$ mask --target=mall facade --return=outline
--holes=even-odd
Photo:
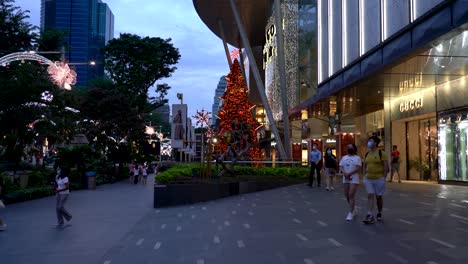
[[[258,67],[275,122],[281,126],[282,118],[281,97],[287,95],[290,137],[287,141],[294,159],[305,159],[312,143],[316,143],[324,149],[330,146],[340,158],[349,143],[356,143],[361,155],[365,155],[368,136],[375,134],[381,137],[383,149],[389,154],[393,145],[397,145],[401,155],[401,169],[402,179],[462,183],[468,183],[468,0],[282,0],[281,4],[284,45],[277,45],[277,32],[274,1],[222,0],[194,0],[195,7],[201,18],[213,32],[235,47],[246,49],[246,41],[242,42],[238,23],[233,23],[232,6],[236,5],[242,19],[242,25],[254,54],[243,61],[245,74],[250,90],[257,91],[258,80],[253,84],[251,70]],[[286,80],[286,91],[280,89],[279,80],[283,72]],[[284,61],[285,70],[281,72],[280,61]],[[284,59],[279,56],[278,48],[282,48]]]

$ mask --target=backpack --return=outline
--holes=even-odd
[[[382,160],[382,150],[379,149],[379,155],[381,162]],[[366,159],[369,153],[368,151],[365,155],[364,161]]]

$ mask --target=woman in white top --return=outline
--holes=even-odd
[[[134,184],[137,184],[139,180],[139,175],[140,165],[136,164],[134,168],[134,175],[133,179]]]
[[[147,171],[148,167],[147,164],[144,164],[142,167],[142,173],[143,177],[142,180],[142,184],[146,185],[147,181],[147,175],[148,177]]]
[[[57,227],[64,227],[64,217],[67,221],[71,221],[72,216],[64,207],[69,195],[69,180],[68,176],[70,171],[71,170],[67,168],[63,168],[60,172],[56,177],[56,211],[58,223]]]
[[[347,147],[348,154],[343,157],[340,162],[340,169],[343,174],[344,193],[348,203],[350,210],[346,218],[347,221],[352,221],[354,217],[355,213],[355,195],[357,191],[359,184],[359,172],[361,169],[362,163],[361,159],[357,154],[357,148],[355,144],[349,144]]]

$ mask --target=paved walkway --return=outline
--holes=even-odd
[[[11,228],[6,232],[0,234],[0,249],[1,263],[85,263],[108,264],[131,263],[162,263],[166,264],[187,263],[201,264],[216,263],[306,263],[349,263],[410,263],[445,264],[468,263],[468,187],[408,183],[387,185],[388,192],[385,198],[384,222],[369,226],[362,224],[363,213],[354,222],[345,222],[346,206],[339,188],[332,192],[300,185],[228,198],[213,202],[156,210],[151,208],[152,188],[121,183],[103,187],[96,191],[74,192],[68,207],[74,214],[73,226],[59,231],[51,227],[55,220],[53,199],[49,198],[11,206],[6,216]],[[365,193],[361,186],[358,195],[358,206],[365,206]]]
[[[46,264],[65,263],[96,263],[106,252],[126,235],[152,208],[152,183],[148,182],[148,186],[134,185],[126,181],[117,183],[100,186],[94,191],[85,190],[72,192],[66,206],[73,216],[70,227],[61,230],[54,227],[57,221],[55,211],[55,196],[12,205],[5,210],[0,211],[9,226],[6,232],[0,232],[0,264],[42,263]]]

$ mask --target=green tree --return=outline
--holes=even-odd
[[[0,31],[2,38],[0,42],[0,57],[13,52],[24,51],[32,48],[33,42],[38,35],[34,31],[38,29],[25,20],[29,17],[29,11],[24,11],[19,7],[14,5],[15,0],[0,0]]]
[[[139,106],[145,104],[148,99],[148,89],[152,86],[160,79],[170,77],[172,73],[177,69],[173,66],[178,63],[180,56],[178,49],[173,46],[170,39],[165,40],[157,37],[142,37],[131,34],[121,34],[120,38],[111,40],[103,50],[105,59],[105,68],[116,85],[117,89],[127,96],[133,106]],[[160,98],[166,90],[158,90],[157,86],[156,91]],[[161,85],[160,88],[165,88]]]

